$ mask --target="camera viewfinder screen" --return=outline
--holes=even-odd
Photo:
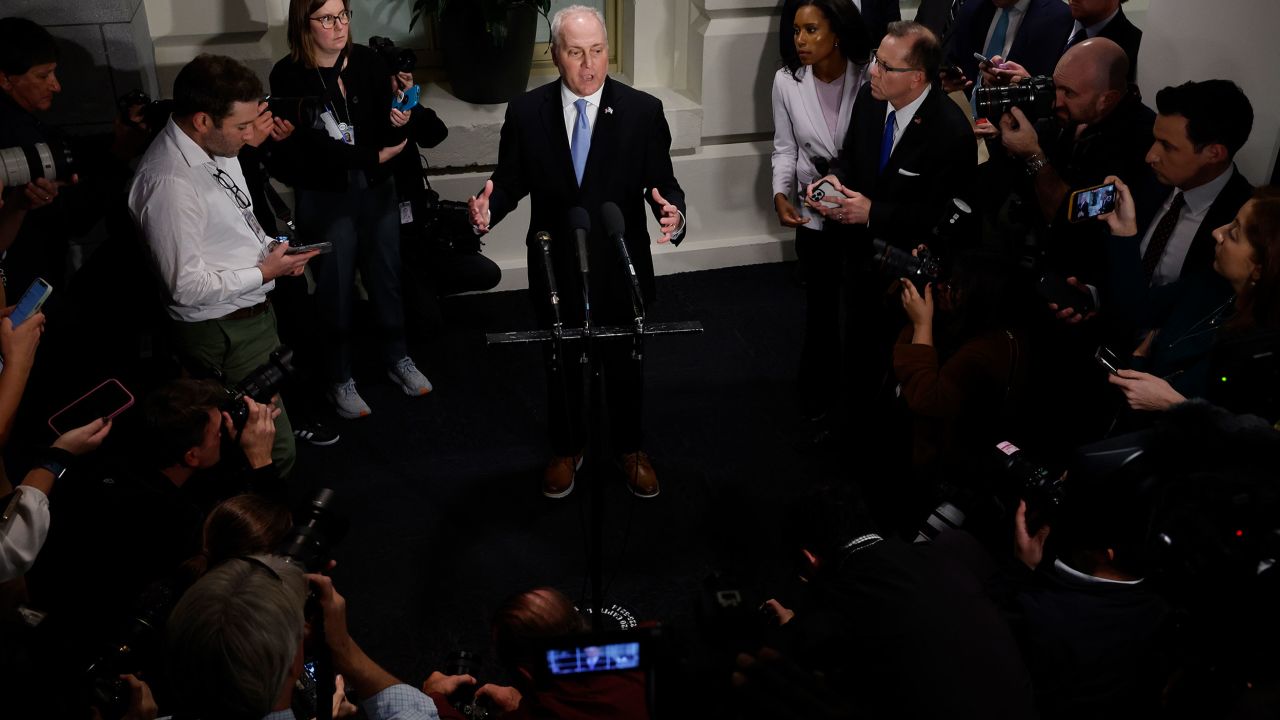
[[[1073,211],[1076,218],[1095,218],[1101,215],[1115,210],[1115,195],[1116,189],[1113,184],[1108,184],[1090,191],[1077,194]]]
[[[566,649],[553,649],[547,651],[547,661],[550,672],[555,675],[565,675],[618,670],[629,670],[638,668],[640,663],[640,642],[628,642]]]

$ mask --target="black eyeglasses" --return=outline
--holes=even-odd
[[[251,205],[251,201],[249,197],[235,182],[227,173],[220,168],[216,170],[215,177],[221,186],[231,193],[240,210],[248,209]]]
[[[878,65],[883,70],[887,72],[902,73],[920,71],[916,68],[899,68],[891,66],[883,62],[877,55],[878,48],[877,50],[872,52],[871,61],[874,65]]]
[[[320,22],[324,29],[333,29],[335,22],[339,22],[344,26],[349,24],[352,14],[352,10],[345,10],[336,15],[313,16],[308,19]]]

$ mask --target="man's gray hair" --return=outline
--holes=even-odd
[[[556,12],[551,20],[550,27],[551,44],[553,48],[560,45],[561,30],[565,20],[574,15],[584,13],[593,15],[599,22],[605,37],[606,45],[608,41],[608,33],[604,15],[596,8],[583,5],[571,5]]]
[[[188,589],[174,609],[167,624],[171,676],[180,697],[202,717],[259,719],[269,713],[288,680],[304,628],[303,608],[308,588],[301,569],[278,556],[261,555],[229,560],[211,570]]]

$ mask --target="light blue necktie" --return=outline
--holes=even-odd
[[[571,142],[571,152],[577,183],[581,186],[586,163],[590,148],[591,140],[591,134],[586,111],[587,103],[586,99],[577,99],[574,104],[577,109],[577,118],[574,125]]]
[[[896,126],[896,111],[891,110],[888,114],[885,125],[880,156],[879,171],[882,173],[887,165],[893,149],[894,137]]]
[[[997,21],[990,40],[986,48],[985,54],[988,59],[998,55],[1004,56],[1004,49],[1009,23],[1009,13],[1008,9],[1000,9],[1000,16]]]

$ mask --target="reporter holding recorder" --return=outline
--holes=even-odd
[[[775,128],[772,161],[773,202],[781,225],[796,228],[796,251],[806,291],[805,332],[799,371],[801,410],[813,427],[807,444],[820,444],[831,438],[829,412],[839,383],[841,362],[839,302],[849,244],[830,232],[821,215],[808,208],[800,195],[812,183],[824,175],[844,144],[854,102],[866,77],[870,49],[860,11],[848,0],[791,0],[783,8],[778,47],[784,64],[773,77],[772,103]]]
[[[319,257],[314,272],[319,319],[334,341],[324,365],[330,397],[339,416],[353,420],[372,411],[358,393],[352,375],[352,336],[357,266],[373,306],[382,360],[391,379],[409,396],[426,395],[433,387],[408,356],[405,339],[397,194],[390,162],[406,148],[408,115],[392,109],[391,72],[369,47],[350,42],[351,11],[347,0],[291,0],[288,27],[290,54],[276,63],[269,79],[274,96],[322,98],[323,110],[310,127],[300,127],[280,146],[272,159],[271,173],[295,187],[298,230],[306,243],[332,241],[333,252]]]

